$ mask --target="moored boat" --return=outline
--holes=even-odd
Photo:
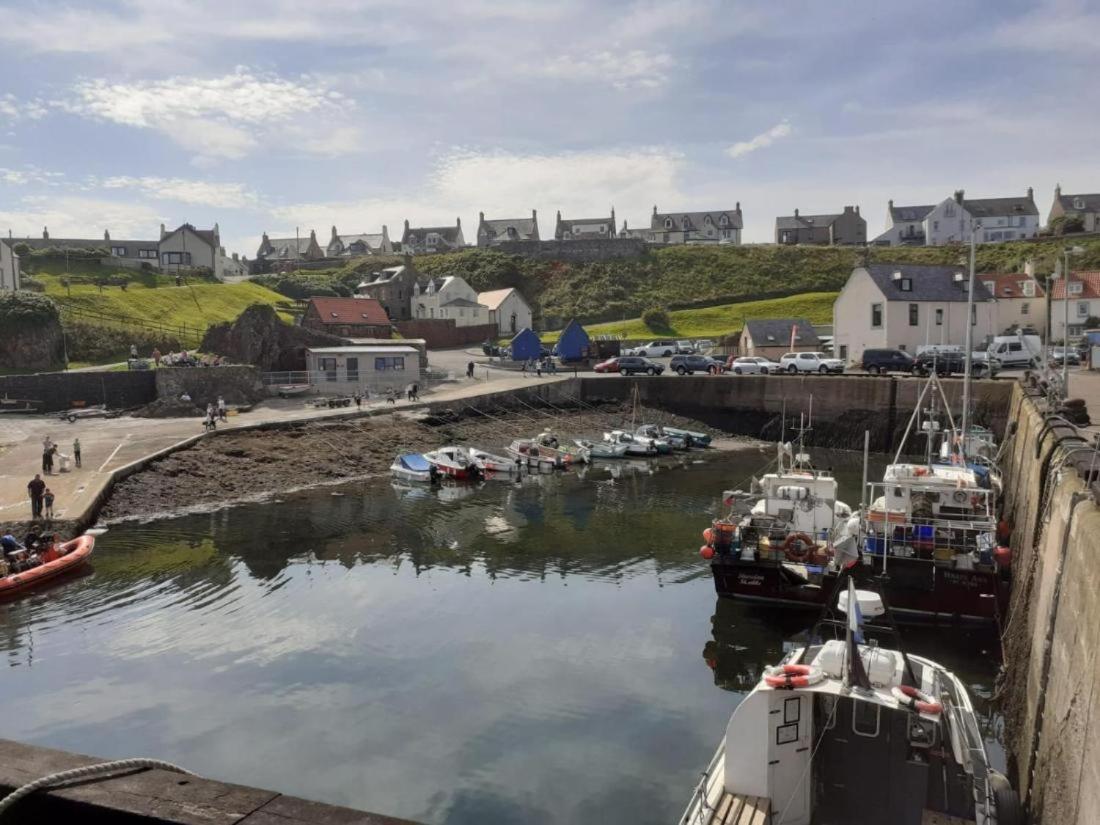
[[[639,437],[622,430],[613,430],[604,434],[604,441],[613,444],[626,444],[626,455],[651,457],[657,455],[659,451],[651,439]]]
[[[439,470],[420,453],[405,453],[397,456],[390,468],[391,474],[397,478],[409,481],[427,482],[439,477]]]
[[[490,474],[509,474],[518,472],[520,465],[515,459],[496,455],[477,448],[469,448],[468,453],[483,473]]]
[[[277,387],[277,392],[279,396],[285,398],[301,396],[309,392],[312,386],[308,384],[291,384],[287,385],[281,385]]]
[[[506,448],[506,452],[520,463],[541,469],[556,469],[565,466],[560,456],[556,453],[544,455],[535,439],[516,439]]]
[[[606,441],[596,442],[586,439],[575,439],[574,442],[578,447],[587,450],[591,459],[616,459],[625,457],[627,453],[627,449],[628,445],[624,443],[613,443]]]
[[[732,713],[718,749],[693,794],[679,825],[707,825],[748,822],[775,825],[880,825],[966,822],[981,825],[1023,825],[1022,807],[1006,778],[994,771],[985,750],[978,719],[964,685],[951,671],[929,659],[904,652],[879,593],[855,590],[851,578],[837,600],[843,619],[822,619],[811,634],[809,643],[795,647],[776,665],[764,669],[762,677]],[[864,618],[886,616],[884,625],[864,625]],[[865,636],[875,635],[877,644],[865,644]]]
[[[30,559],[30,565],[17,570],[11,570],[6,560],[4,564],[6,575],[0,577],[0,597],[18,593],[39,583],[45,581],[83,564],[94,550],[95,536],[86,533],[67,542],[49,548],[39,554],[27,553]],[[19,565],[26,565],[28,561],[20,560]],[[36,558],[38,563],[33,563]]]
[[[635,432],[636,436],[652,439],[660,452],[667,452],[660,447],[661,442],[667,443],[669,450],[686,450],[690,448],[690,444],[685,436],[669,433],[658,425],[649,424],[638,427]]]
[[[465,448],[458,446],[447,446],[425,453],[424,458],[444,476],[460,480],[481,478],[482,472]]]
[[[536,437],[535,442],[538,446],[541,455],[545,458],[558,458],[563,465],[586,462],[589,458],[588,449],[574,445],[572,449],[562,445],[557,436],[549,431],[544,431]]]
[[[686,430],[681,428],[662,426],[661,429],[666,434],[681,437],[685,439],[689,447],[697,447],[704,448],[710,446],[712,440],[710,435],[696,431]]]

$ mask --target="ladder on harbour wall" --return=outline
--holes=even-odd
[[[175,338],[180,341],[181,345],[190,348],[198,348],[205,334],[205,330],[185,325],[169,325],[129,316],[115,315],[97,312],[65,304],[63,300],[55,299],[63,319],[67,318],[73,321],[81,321],[94,325],[120,328],[126,330],[137,330]]]

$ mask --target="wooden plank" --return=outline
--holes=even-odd
[[[721,822],[725,825],[736,825],[746,802],[746,798],[736,793],[733,797],[733,803],[727,815]]]
[[[734,801],[734,797],[730,792],[726,791],[720,799],[710,820],[709,821],[715,825],[721,825],[726,821],[726,817]]]
[[[745,821],[745,825],[769,825],[771,802],[768,798],[757,798],[755,811],[751,818]]]

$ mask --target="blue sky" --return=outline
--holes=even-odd
[[[1100,4],[1073,0],[913,3],[707,0],[397,2],[393,0],[251,0],[0,2],[0,231],[37,235],[45,224],[54,236],[154,237],[159,223],[219,224],[227,249],[253,256],[262,230],[277,235],[315,228],[323,242],[334,223],[343,232],[375,232],[385,223],[397,239],[405,217],[415,225],[451,223],[460,215],[468,242],[474,238],[477,216],[516,217],[538,208],[542,236],[552,235],[555,210],[576,218],[606,214],[613,204],[620,224],[645,225],[654,204],[667,211],[743,207],[746,241],[768,241],[776,214],[836,211],[845,204],[860,204],[873,236],[884,228],[886,203],[935,203],[961,187],[973,198],[1021,194],[1031,185],[1045,217],[1057,180],[1066,192],[1100,192]]]

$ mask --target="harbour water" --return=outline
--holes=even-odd
[[[774,454],[769,448],[623,467],[616,477],[600,469],[429,491],[380,480],[300,493],[284,499],[156,522],[118,524],[98,541],[93,564],[82,574],[0,607],[0,648],[5,656],[3,737],[107,757],[156,755],[208,776],[432,823],[675,822],[739,698],[811,618],[717,601],[706,565],[698,556],[701,530],[718,510],[721,490],[746,483]],[[955,669],[970,687],[995,762],[1001,762],[998,716],[988,708],[999,656],[995,634],[906,631],[908,646]],[[848,503],[858,502],[859,455],[814,451],[818,465],[834,467]]]

